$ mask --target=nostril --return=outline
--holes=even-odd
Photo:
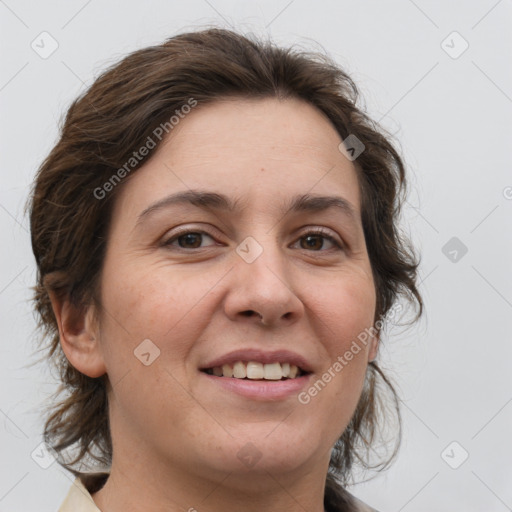
[[[256,315],[257,316],[261,318],[263,317],[259,314],[251,310],[246,310],[248,311],[244,311],[240,314],[243,315],[245,317],[251,317]]]

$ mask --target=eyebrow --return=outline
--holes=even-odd
[[[231,213],[240,212],[241,198],[234,200],[222,194],[200,190],[189,190],[170,195],[160,200],[146,208],[138,217],[136,224],[140,224],[147,218],[156,212],[175,205],[184,204],[189,204],[205,210],[211,210],[226,211]],[[351,203],[342,197],[338,196],[330,196],[305,194],[292,197],[291,200],[283,204],[282,209],[283,213],[288,211],[297,212],[310,212],[312,213],[321,212],[334,207],[338,209],[352,221],[357,223],[358,216],[354,208]]]

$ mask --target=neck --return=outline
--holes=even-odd
[[[202,475],[192,474],[185,468],[165,468],[158,464],[148,465],[138,463],[132,459],[126,466],[113,461],[110,476],[102,489],[92,495],[94,501],[102,512],[119,512],[127,510],[134,512],[180,512],[184,510],[190,512],[223,512],[227,510],[244,510],[248,512],[259,512],[285,510],[292,512],[324,512],[325,471],[313,471],[290,474],[275,474],[264,469],[258,471],[250,470],[242,474],[236,471],[217,473],[206,478]]]

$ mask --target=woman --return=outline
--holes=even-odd
[[[371,510],[346,491],[354,461],[370,466],[369,454],[383,429],[386,387],[398,414],[397,395],[376,362],[385,315],[392,313],[401,294],[423,309],[416,283],[417,261],[397,230],[400,199],[405,185],[404,164],[389,141],[356,105],[357,89],[349,77],[326,57],[295,52],[218,28],[174,36],[162,45],[136,51],[104,73],[68,111],[59,141],[38,171],[31,200],[31,234],[38,270],[35,303],[48,341],[49,358],[58,366],[67,397],[55,406],[45,426],[45,440],[54,449],[60,463],[77,477],[60,511],[263,510],[354,511]]]

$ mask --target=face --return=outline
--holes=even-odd
[[[109,392],[114,458],[136,459],[144,466],[199,474],[279,471],[288,475],[318,467],[326,471],[331,448],[349,422],[361,393],[368,360],[375,356],[376,340],[361,346],[349,361],[345,356],[359,335],[372,325],[377,300],[361,222],[359,187],[355,167],[338,149],[341,138],[322,113],[300,100],[226,100],[192,110],[173,130],[168,140],[125,184],[115,204],[101,280],[101,319],[98,334],[101,357],[111,384]],[[175,194],[193,191],[210,194],[201,200],[171,200]],[[236,371],[264,380],[229,378],[237,360]],[[299,366],[298,377],[291,379],[286,364]],[[339,202],[314,200],[320,196],[336,197]],[[224,202],[211,194],[226,196]],[[310,195],[300,203],[295,198]]]

